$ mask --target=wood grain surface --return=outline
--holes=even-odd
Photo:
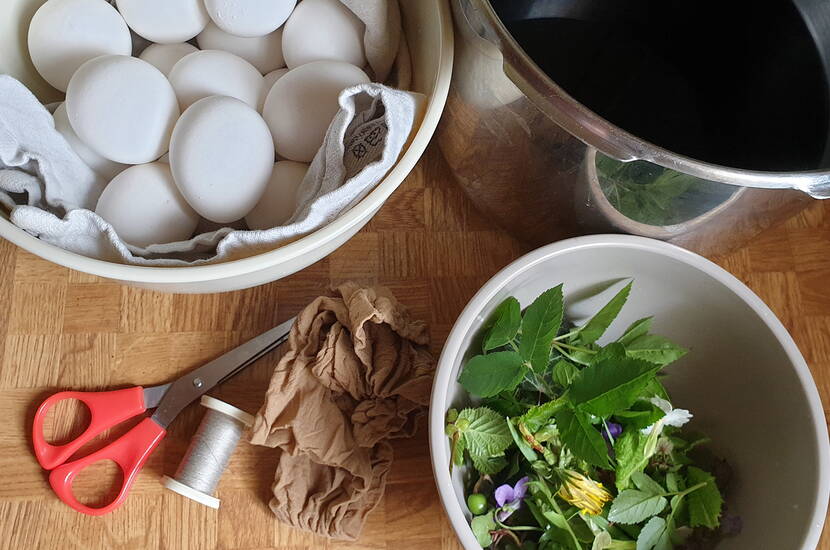
[[[217,512],[162,488],[161,475],[172,475],[201,417],[200,405],[193,405],[173,424],[169,435],[141,473],[126,505],[107,517],[93,518],[77,514],[56,499],[32,453],[30,430],[34,408],[50,393],[68,388],[90,390],[167,381],[288,318],[332,284],[347,280],[388,285],[418,317],[429,321],[436,355],[460,310],[479,287],[498,270],[528,250],[477,214],[453,183],[437,149],[432,147],[413,173],[365,229],[329,257],[287,279],[253,289],[221,295],[170,295],[135,289],[58,267],[0,240],[0,358],[0,548],[260,549],[359,548],[399,550],[460,548],[444,516],[432,478],[425,426],[413,439],[395,442],[396,457],[383,502],[371,517],[357,543],[334,543],[278,524],[266,506],[276,458],[273,450],[241,443],[217,491],[222,503]],[[818,202],[798,216],[756,238],[749,246],[715,260],[751,287],[769,304],[794,336],[811,367],[828,414],[830,382],[830,201]],[[211,394],[252,412],[258,410],[276,355],[266,358]],[[112,468],[101,468],[78,481],[79,491],[90,498],[101,497],[102,476],[112,475]],[[830,550],[830,534],[826,530],[820,549]],[[73,429],[63,424],[56,431]]]

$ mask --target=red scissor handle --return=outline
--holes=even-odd
[[[45,400],[36,411],[33,426],[33,441],[36,458],[43,468],[51,470],[67,460],[83,446],[105,430],[115,426],[128,419],[146,411],[142,386],[105,392],[75,392],[71,391],[56,393]],[[44,423],[49,410],[57,403],[69,399],[78,399],[89,408],[91,418],[89,426],[81,435],[67,444],[56,446],[47,442],[44,435]]]
[[[166,430],[150,418],[145,418],[135,427],[112,443],[92,454],[57,467],[50,473],[49,480],[54,491],[61,500],[78,512],[95,516],[104,515],[118,508],[124,501],[137,475],[150,455],[166,434]],[[121,490],[115,499],[104,507],[92,508],[81,503],[75,498],[72,488],[72,484],[76,476],[87,467],[102,460],[112,460],[121,468],[123,479]]]

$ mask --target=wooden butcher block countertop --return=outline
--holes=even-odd
[[[491,225],[476,212],[453,183],[439,151],[433,146],[410,176],[367,227],[329,257],[284,280],[248,290],[218,295],[170,295],[132,288],[56,266],[0,240],[0,358],[0,548],[27,550],[35,548],[240,549],[364,548],[397,550],[460,549],[442,510],[433,482],[425,425],[413,439],[395,441],[396,457],[383,501],[369,519],[361,539],[355,543],[330,542],[277,523],[267,506],[275,463],[275,451],[241,442],[219,486],[220,510],[209,509],[163,488],[159,478],[173,473],[203,413],[198,405],[192,406],[171,426],[170,434],[145,467],[124,507],[109,516],[94,518],[78,514],[56,499],[33,455],[29,433],[34,410],[42,398],[59,389],[99,389],[165,382],[297,313],[300,308],[331,285],[346,280],[387,285],[420,318],[429,322],[436,355],[463,305],[491,275],[530,249]],[[793,335],[813,371],[827,414],[830,394],[830,201],[816,202],[807,211],[756,238],[749,246],[714,260],[742,280],[765,300]],[[276,353],[211,393],[249,411],[258,410]],[[107,466],[77,481],[79,492],[94,490],[113,470]],[[826,529],[819,549],[830,550],[830,532]]]

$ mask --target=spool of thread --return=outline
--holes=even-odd
[[[213,508],[219,508],[220,500],[213,495],[244,430],[253,424],[253,416],[229,404],[209,396],[202,396],[201,403],[207,410],[173,478],[164,475],[163,483],[167,488],[186,497]]]

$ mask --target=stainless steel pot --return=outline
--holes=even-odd
[[[574,235],[614,231],[660,238],[703,253],[718,253],[740,245],[753,235],[811,204],[812,198],[830,198],[830,171],[768,172],[733,168],[693,159],[654,145],[610,123],[571,97],[539,68],[510,34],[488,0],[451,0],[456,30],[454,79],[438,134],[440,147],[459,184],[482,212],[516,236],[536,245]]]

